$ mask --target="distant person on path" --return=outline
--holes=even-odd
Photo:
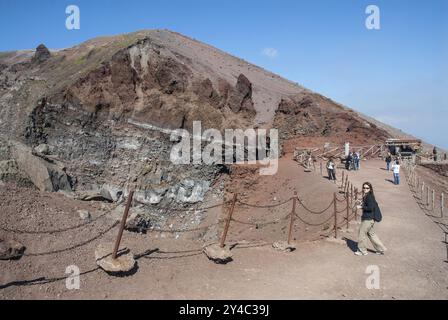
[[[328,176],[329,180],[333,180],[335,184],[336,182],[336,173],[335,169],[336,165],[332,157],[331,157],[327,163],[326,168],[327,166]]]
[[[390,164],[392,161],[392,157],[390,153],[391,152],[389,152],[386,157],[385,162],[386,160],[386,167],[387,171],[390,171]]]
[[[435,146],[434,145],[433,152],[433,157],[434,161],[437,161],[437,157],[438,159],[437,154],[437,150]]]
[[[355,170],[359,170],[360,166],[360,156],[359,152],[357,152],[354,154],[354,158]]]
[[[374,228],[375,223],[382,221],[382,215],[377,202],[375,198],[372,185],[368,182],[364,182],[362,190],[363,190],[362,205],[361,207],[363,211],[361,219],[361,223],[359,231],[358,242],[358,249],[355,253],[355,255],[363,256],[368,254],[367,249],[367,237],[371,242],[376,250],[376,254],[383,254],[387,250],[378,237],[375,233]]]
[[[352,162],[353,160],[352,153],[350,152],[347,157],[346,160],[346,161],[345,165],[346,169],[350,171],[351,169]]]
[[[399,185],[400,183],[400,179],[399,175],[400,171],[400,165],[398,160],[397,160],[392,167],[393,172],[394,182],[395,185]]]

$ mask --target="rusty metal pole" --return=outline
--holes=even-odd
[[[223,248],[225,244],[225,242],[232,217],[234,210],[235,205],[237,200],[237,193],[234,193],[234,194],[231,207],[226,222],[221,239],[220,243],[220,247]]]
[[[346,213],[346,228],[348,231],[349,227],[349,212],[350,206],[349,195],[347,191],[346,204],[347,204]]]
[[[123,231],[125,227],[129,211],[132,201],[134,193],[133,189],[129,194],[128,197],[124,213],[122,219],[119,231],[114,248],[112,258],[115,259],[117,258],[117,254],[118,250],[122,237]]]
[[[422,203],[423,205],[424,197],[424,190],[425,184],[423,180],[421,188],[421,198],[420,196]]]
[[[294,217],[296,213],[296,205],[297,193],[298,192],[294,191],[293,201],[293,205],[291,215],[289,230],[287,244],[288,242],[288,246],[291,242],[292,234],[292,231],[294,223]]]
[[[435,207],[435,192],[436,191],[432,190],[432,211],[434,211]]]
[[[336,193],[334,193],[334,200],[333,198],[334,206],[334,237],[337,238],[337,200]]]
[[[351,184],[350,199],[350,205],[352,205],[353,201],[353,197],[354,189],[353,184]]]
[[[441,198],[441,216],[443,219],[444,215],[444,194],[442,191]]]

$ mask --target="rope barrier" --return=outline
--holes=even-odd
[[[67,231],[77,229],[90,224],[106,216],[108,214],[107,212],[97,217],[96,218],[81,224],[74,226],[61,229],[51,230],[42,230],[40,231],[36,230],[32,230],[14,229],[10,228],[0,227],[0,230],[2,230],[6,232],[9,232],[21,234],[50,234],[66,232]]]
[[[42,277],[30,280],[26,280],[12,281],[6,284],[2,285],[0,285],[0,290],[3,289],[13,286],[29,286],[46,284],[55,282],[63,280],[65,280],[71,276],[65,276],[63,277],[56,277],[50,278]],[[84,275],[95,272],[96,271],[100,269],[100,267],[99,266],[89,270],[81,273],[78,275]]]
[[[335,217],[331,216],[326,220],[324,222],[318,223],[311,223],[304,220],[297,214],[294,215],[301,221],[307,225],[312,226],[320,226],[325,224],[329,222],[330,220],[334,218]]]
[[[290,199],[271,205],[262,205],[252,204],[246,203],[238,199],[237,202],[242,205],[245,206],[257,208],[268,208],[277,207],[287,203],[291,201],[292,199],[291,197]]]
[[[23,255],[25,256],[29,256],[29,257],[33,256],[37,256],[50,255],[64,252],[73,250],[80,247],[84,246],[98,239],[111,230],[118,224],[118,222],[114,222],[114,224],[94,237],[88,240],[68,248],[60,249],[52,251],[37,253],[28,253]]]
[[[341,213],[346,211],[347,210],[347,206],[340,211],[336,211],[336,213]]]
[[[265,222],[246,222],[239,220],[233,218],[230,220],[240,224],[247,225],[262,226],[279,223],[280,222],[290,217],[290,213],[285,216],[276,220]]]
[[[300,204],[301,204],[304,209],[313,214],[321,214],[328,210],[328,209],[333,205],[334,201],[333,199],[328,206],[328,207],[321,211],[314,211],[308,208],[300,199],[301,198],[297,198]]]

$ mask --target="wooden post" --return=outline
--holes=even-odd
[[[294,191],[293,201],[293,205],[291,215],[289,230],[288,237],[288,242],[287,240],[288,245],[291,243],[292,233],[294,222],[294,217],[296,213],[295,208],[296,210],[296,205],[297,193],[298,192]]]
[[[334,193],[334,200],[333,198],[334,206],[334,237],[337,238],[337,200],[336,193]]]
[[[347,206],[346,211],[346,228],[348,231],[349,227],[349,212],[350,206],[349,195],[347,191],[346,202]]]
[[[350,199],[350,204],[354,203],[353,202],[353,197],[354,189],[352,184],[351,184]]]
[[[125,227],[130,207],[132,202],[134,192],[133,190],[129,193],[125,209],[120,226],[119,233],[118,233],[113,252],[112,258],[115,259],[117,258],[117,254],[118,250],[122,237],[123,231]]]
[[[424,198],[424,189],[425,185],[424,181],[422,181],[421,192],[421,200],[423,204]]]
[[[223,232],[220,243],[220,247],[223,248],[225,244],[225,242],[232,217],[234,210],[235,204],[237,200],[237,193],[234,193],[234,194],[231,207],[229,212]]]
[[[435,208],[435,192],[436,191],[432,190],[432,208],[433,212]]]
[[[441,216],[443,219],[444,215],[444,194],[442,191],[441,198],[441,205],[440,203],[441,207]]]

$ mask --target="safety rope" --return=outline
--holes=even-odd
[[[98,239],[111,230],[119,223],[117,220],[116,222],[105,230],[99,233],[99,234],[94,237],[83,242],[67,248],[52,251],[37,253],[27,253],[23,255],[25,256],[37,256],[50,255],[64,252],[73,250],[80,247],[84,246]]]
[[[328,210],[333,204],[334,203],[334,199],[332,200],[328,206],[328,207],[323,210],[319,211],[314,211],[310,209],[304,204],[300,198],[297,198],[299,203],[301,204],[304,209],[313,214],[317,214],[315,215],[321,214]]]
[[[90,224],[106,216],[108,213],[106,212],[99,216],[84,223],[83,223],[73,226],[61,229],[49,230],[33,230],[19,229],[3,227],[0,227],[0,231],[1,230],[8,232],[16,233],[21,234],[50,234],[66,232],[67,231],[77,229]]]

